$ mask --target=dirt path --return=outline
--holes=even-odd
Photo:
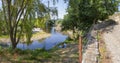
[[[83,54],[83,58],[82,63],[97,63],[98,62],[98,58],[97,58],[99,53],[98,50],[98,42],[96,38],[97,33],[98,32],[92,29],[91,33],[90,31],[90,36],[88,40],[88,42],[86,46],[87,46]]]
[[[111,32],[109,32],[109,31],[104,33],[103,35],[104,41],[106,44],[107,49],[111,52],[111,54],[112,58],[111,56],[113,63],[120,63],[120,24],[118,24],[118,26],[117,24]]]

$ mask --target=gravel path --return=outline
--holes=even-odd
[[[110,32],[105,32],[103,35],[104,41],[106,44],[107,49],[111,52],[112,59],[113,63],[120,63],[120,25],[116,25],[112,31]]]
[[[86,44],[87,48],[86,47],[85,52],[83,54],[83,58],[82,63],[97,63],[98,59],[98,53],[99,55],[98,48],[98,42],[96,38],[97,32],[98,31],[92,30],[90,33],[90,37],[89,35],[87,46]]]

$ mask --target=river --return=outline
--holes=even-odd
[[[22,43],[18,43],[17,48],[19,48],[23,50],[28,49],[35,50],[33,49],[42,48],[46,48],[44,49],[48,50],[52,48],[56,45],[60,43],[65,41],[67,37],[67,36],[62,34],[62,33],[55,31],[55,27],[52,27],[51,32],[51,36],[47,38],[45,38],[45,39],[41,41],[37,40],[34,41],[30,44]],[[9,45],[10,45],[10,44],[9,43]]]

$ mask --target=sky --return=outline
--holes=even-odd
[[[1,0],[0,1],[0,9],[2,5]]]
[[[48,6],[48,1],[50,1],[50,7],[57,7],[58,11],[58,17],[59,19],[63,19],[65,14],[68,13],[66,11],[67,7],[67,3],[64,3],[64,0],[59,0],[58,4],[57,2],[55,6],[53,4],[52,0],[42,0],[43,3],[47,6]],[[0,1],[0,9],[2,4],[1,1],[1,0]],[[118,8],[120,12],[120,5]]]
[[[58,11],[58,17],[59,19],[63,19],[63,18],[66,13],[67,3],[64,3],[64,0],[59,0],[58,4],[57,2],[56,5],[53,5],[53,4],[52,0],[49,0],[50,2],[50,7],[57,7]],[[43,0],[42,1],[47,7],[48,5],[48,0]],[[1,1],[1,0],[0,1],[0,9],[2,4]]]
[[[59,0],[58,4],[55,5],[58,7],[58,18],[61,18],[62,19],[66,13],[67,5],[67,3],[63,3],[65,2],[63,0]]]
[[[49,0],[50,2],[50,7],[57,7],[58,11],[58,18],[63,19],[64,15],[66,14],[67,4],[68,3],[64,3],[64,0],[59,0],[54,6],[52,0]],[[43,4],[44,2],[47,7],[48,5],[48,0],[44,0],[43,0]]]

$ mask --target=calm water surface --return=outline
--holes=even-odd
[[[18,43],[17,48],[24,49],[22,50],[27,49],[31,49],[31,50],[39,48],[46,48],[44,49],[48,50],[52,48],[56,45],[66,40],[67,36],[55,31],[54,26],[51,31],[51,36],[45,39],[41,42],[37,40],[34,41],[30,44],[29,45],[24,43]]]

